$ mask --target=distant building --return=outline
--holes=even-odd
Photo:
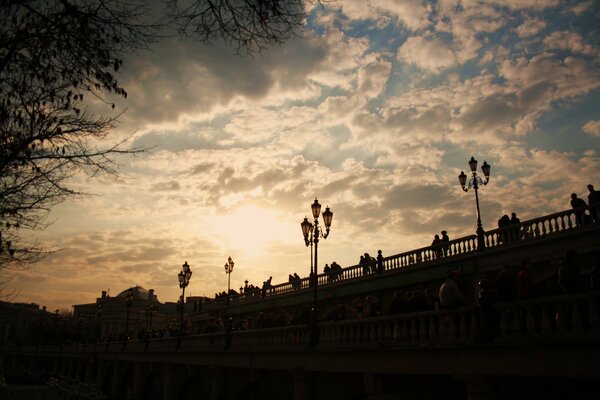
[[[101,296],[93,303],[73,305],[75,321],[85,329],[85,337],[89,339],[99,338],[118,338],[122,333],[129,331],[132,336],[148,329],[159,330],[166,329],[177,317],[177,304],[172,302],[161,303],[155,294],[153,289],[147,290],[139,286],[134,286],[123,291],[114,297],[110,297],[105,290],[101,292]],[[128,308],[127,304],[127,296],[130,291],[132,295],[132,300]]]
[[[47,331],[57,319],[55,314],[46,311],[46,307],[40,308],[39,304],[31,303],[13,303],[0,301],[0,345],[11,343],[33,343],[37,342],[42,331]]]

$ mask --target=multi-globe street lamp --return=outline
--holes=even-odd
[[[323,219],[326,232],[323,234],[319,227],[319,217],[321,213],[321,206],[316,197],[311,207],[312,214],[314,219],[314,223],[310,222],[306,216],[301,223],[301,227],[306,247],[314,245],[314,269],[311,258],[311,269],[309,277],[313,290],[313,302],[311,316],[311,320],[308,346],[313,347],[317,345],[318,341],[317,318],[317,301],[318,279],[318,243],[320,237],[325,239],[329,236],[333,213],[327,206],[323,214]]]
[[[231,257],[228,257],[228,259],[224,266],[225,270],[225,272],[228,276],[228,280],[227,297],[227,298],[229,302],[230,294],[230,277],[234,267],[234,262]]]
[[[472,156],[468,163],[472,173],[472,174],[467,183],[467,175],[462,171],[458,178],[463,191],[467,192],[470,188],[474,189],[475,193],[477,216],[477,227],[476,231],[477,237],[477,250],[485,250],[485,245],[484,232],[481,221],[480,210],[478,195],[478,190],[480,185],[485,185],[489,182],[490,170],[491,167],[485,160],[481,168],[485,178],[483,181],[476,171],[478,161]]]
[[[183,323],[185,300],[185,288],[188,286],[192,273],[191,269],[186,260],[183,265],[181,270],[178,275],[179,285],[182,290],[180,315],[177,345],[177,348],[179,348],[181,343],[181,338],[183,331]]]

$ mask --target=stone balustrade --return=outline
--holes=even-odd
[[[584,229],[598,224],[587,218],[587,223],[578,225],[577,220],[577,215],[589,215],[589,209],[583,208],[575,210],[571,209],[522,222],[507,228],[489,230],[484,233],[484,240],[487,248],[494,248],[504,245],[512,245],[551,237],[571,232],[580,228]],[[409,267],[415,268],[445,261],[451,258],[474,253],[477,249],[477,235],[470,235],[452,240],[442,246],[429,246],[390,256],[383,258],[382,273]],[[229,304],[238,304],[259,301],[266,297],[293,293],[310,288],[309,278],[304,278],[295,283],[289,282],[275,285],[268,289],[257,289],[250,293],[232,296]],[[354,265],[342,269],[339,273],[318,274],[318,287],[361,279],[370,276],[376,275],[377,268],[370,265]],[[216,303],[225,303],[227,299],[216,299]]]
[[[408,313],[378,317],[319,322],[319,349],[342,348],[436,347],[475,344],[516,342],[520,343],[600,339],[600,292],[589,292],[580,294],[552,296],[511,303],[498,303],[488,310],[477,305],[467,306],[450,311],[442,310]],[[309,328],[306,324],[273,328],[189,335],[183,337],[179,352],[233,351],[302,350],[307,343]],[[120,342],[114,342],[96,346],[76,344],[60,347],[44,347],[45,351],[75,353],[112,352],[135,353],[172,352],[176,344],[176,338],[151,339],[148,344],[143,341],[129,341],[124,348]]]

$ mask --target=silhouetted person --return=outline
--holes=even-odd
[[[447,310],[451,310],[455,309],[459,307],[463,304],[463,298],[461,293],[458,287],[456,280],[459,275],[458,271],[450,271],[447,276],[447,278],[440,287],[439,292],[440,303],[442,308]]]
[[[365,264],[372,274],[376,272],[376,259],[372,257],[371,257],[369,253],[364,253],[364,256]]]
[[[572,193],[571,195],[571,199],[570,203],[572,208],[577,211],[576,212],[575,214],[576,218],[576,223],[578,226],[583,225],[585,212],[585,209],[587,206],[584,200],[578,197],[576,193]]]
[[[500,242],[507,242],[507,228],[509,227],[510,223],[510,218],[505,213],[498,221],[498,227],[500,230]]]
[[[578,255],[574,250],[569,250],[566,255],[566,257],[559,268],[558,273],[558,278],[559,284],[564,294],[572,294],[581,292],[583,288],[578,261]]]
[[[403,295],[400,291],[396,291],[394,294],[394,298],[392,300],[389,305],[388,312],[388,314],[393,315],[402,313],[406,311],[406,302],[404,299]]]
[[[442,230],[441,232],[442,236],[441,238],[442,246],[442,251],[444,256],[447,256],[449,253],[449,240],[450,240],[446,230]]]
[[[520,299],[529,299],[533,297],[533,284],[530,272],[529,270],[530,266],[530,262],[526,260],[521,263],[520,269],[517,275],[517,294]]]
[[[513,226],[511,230],[511,240],[519,240],[521,235],[520,234],[520,227],[519,225],[521,221],[520,220],[517,216],[515,212],[512,212],[511,215],[510,221],[510,225]]]
[[[517,285],[516,278],[509,270],[508,266],[504,265],[501,269],[497,277],[496,284],[496,298],[498,302],[513,302],[516,296],[517,292]]]
[[[599,223],[600,207],[600,191],[596,191],[593,185],[589,184],[587,187],[589,191],[588,198],[588,203],[592,220],[596,223]]]
[[[441,256],[442,251],[441,246],[442,243],[440,237],[436,234],[431,244],[432,249],[434,257],[435,258],[440,258]]]
[[[365,259],[364,255],[361,255],[359,261],[359,266],[362,266],[363,275],[367,275],[369,272],[369,268],[368,264]]]
[[[377,273],[381,274],[382,272],[383,274],[383,254],[381,254],[381,250],[377,250]]]

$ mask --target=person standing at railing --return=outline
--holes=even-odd
[[[519,240],[521,237],[520,226],[519,226],[521,222],[519,218],[517,216],[515,212],[513,212],[512,211],[510,220],[511,230],[511,240]]]
[[[431,244],[432,249],[433,253],[433,258],[441,258],[442,250],[441,245],[442,243],[440,237],[436,234]]]
[[[508,242],[507,233],[507,228],[509,227],[510,223],[510,218],[505,213],[498,221],[498,227],[500,231],[499,234],[499,242],[504,243]]]
[[[576,225],[579,226],[583,225],[585,218],[585,209],[587,206],[584,200],[578,197],[576,193],[571,193],[571,199],[570,204],[573,209],[576,210],[575,217],[576,215]]]
[[[596,191],[593,185],[589,184],[587,187],[589,191],[588,198],[588,203],[591,217],[594,223],[599,223],[600,221],[598,219],[600,211],[600,191]]]
[[[444,257],[448,255],[449,255],[449,237],[446,230],[442,230],[441,232],[442,236],[441,238],[442,246],[442,252]]]
[[[383,273],[384,269],[383,261],[382,250],[378,250],[377,261],[377,271],[379,274]]]
[[[568,250],[565,260],[561,264],[558,270],[558,282],[564,294],[572,294],[581,292],[583,288],[583,278],[580,273],[580,269],[578,259],[578,254],[572,250]]]

